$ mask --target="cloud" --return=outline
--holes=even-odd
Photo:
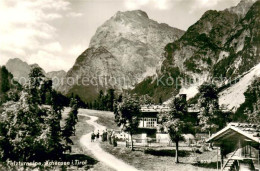
[[[61,44],[56,40],[57,32],[57,28],[51,24],[53,21],[58,20],[63,18],[63,13],[71,13],[70,8],[70,3],[64,0],[22,0],[0,0],[0,52],[2,60],[0,61],[0,65],[4,65],[8,58],[18,57],[22,59],[26,59],[26,62],[36,62],[46,70],[53,69],[56,67],[61,66],[67,69],[63,65],[62,59],[63,55],[61,53],[63,49]],[[47,65],[47,60],[51,61],[55,60],[61,62],[58,66],[56,62]]]
[[[33,54],[28,57],[27,62],[31,64],[37,63],[38,64],[45,69],[46,72],[58,70],[60,70],[60,68],[57,68],[57,64],[64,67],[65,68],[67,68],[71,67],[71,61],[65,60],[62,58],[57,57],[57,55],[43,50],[40,50],[36,52],[38,53]],[[46,69],[47,67],[47,71]]]
[[[62,47],[60,43],[58,42],[54,42],[44,45],[43,50],[45,50],[49,52],[61,52],[63,48]]]
[[[138,9],[145,6],[150,6],[156,9],[163,10],[169,9],[172,2],[171,0],[125,0],[125,4],[126,8],[130,10],[137,9]],[[175,0],[178,1],[180,0]]]
[[[193,0],[193,4],[191,8],[190,9],[189,13],[191,13],[195,12],[199,10],[206,9],[210,9],[216,6],[222,1],[224,0]]]
[[[84,14],[75,12],[71,12],[66,15],[69,17],[80,17]]]

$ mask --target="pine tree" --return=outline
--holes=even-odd
[[[108,103],[107,107],[108,105],[107,110],[112,111],[114,110],[114,104],[115,96],[115,92],[114,94],[115,90],[113,89],[109,89],[108,92]]]
[[[164,103],[163,102],[162,97],[159,98],[159,103],[160,105]]]
[[[103,110],[104,106],[102,102],[104,94],[102,89],[101,91],[100,89],[99,94],[97,101],[97,109],[99,110]]]
[[[75,126],[78,120],[78,101],[75,99],[71,99],[71,103],[70,104],[71,110],[68,115],[68,118],[66,118],[65,123],[65,127],[63,129],[63,136],[64,136],[67,143],[68,144],[72,144],[72,142],[70,138],[73,135],[75,135]]]
[[[99,105],[97,101],[98,100],[94,100],[93,105],[93,109],[99,110]]]

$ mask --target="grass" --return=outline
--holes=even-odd
[[[164,156],[175,157],[176,151],[173,149],[167,149],[157,150],[151,149],[147,149],[143,151],[145,152],[143,153],[148,154],[156,156]],[[179,151],[179,157],[186,157],[190,156],[190,152],[188,151]]]
[[[123,146],[113,147],[104,141],[102,144],[101,142],[101,147],[106,151],[127,163],[130,165],[135,166],[137,169],[146,171],[170,171],[174,170],[189,171],[197,170],[204,171],[208,171],[213,170],[215,169],[201,167],[193,165],[192,164],[194,159],[198,157],[200,155],[194,156],[185,151],[184,156],[186,157],[181,157],[179,158],[180,162],[180,164],[175,164],[173,154],[169,151],[172,150],[174,154],[173,148],[165,150],[163,149],[149,150],[149,149],[142,151],[143,150],[134,151],[130,151],[132,150]],[[205,156],[205,158],[210,158],[207,156]],[[209,155],[213,155],[211,154],[206,154]]]
[[[209,163],[196,163],[192,165],[205,168],[209,168],[216,169],[221,167],[221,162],[218,162],[218,168],[217,166],[217,162],[213,162]]]
[[[114,121],[114,116],[113,112],[103,111],[92,110],[84,109],[80,109],[80,113],[86,113],[92,116],[95,116],[99,118],[97,121],[97,123],[106,127],[109,129],[115,129],[115,130],[119,129]]]

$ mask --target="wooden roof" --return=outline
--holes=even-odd
[[[241,146],[243,146],[249,143],[253,146],[257,148],[259,148],[260,138],[260,125],[253,124],[239,123],[231,123],[226,127],[224,128],[218,132],[212,135],[206,142],[210,143],[210,142],[217,146],[225,146],[231,149],[232,149],[238,146],[239,142]]]

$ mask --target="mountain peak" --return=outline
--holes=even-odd
[[[238,3],[253,3],[257,1],[258,0],[242,0]]]
[[[228,11],[236,14],[242,17],[244,17],[250,8],[257,0],[242,0],[237,4],[238,5],[227,9]]]
[[[20,63],[27,64],[27,63],[23,61],[19,58],[12,58],[7,61],[7,65],[11,63]]]
[[[149,20],[149,18],[146,12],[145,12],[141,10],[133,10],[131,11],[127,11],[123,12],[119,11],[116,13],[115,17],[120,17],[124,16],[131,17],[135,17],[133,16],[148,18]]]

